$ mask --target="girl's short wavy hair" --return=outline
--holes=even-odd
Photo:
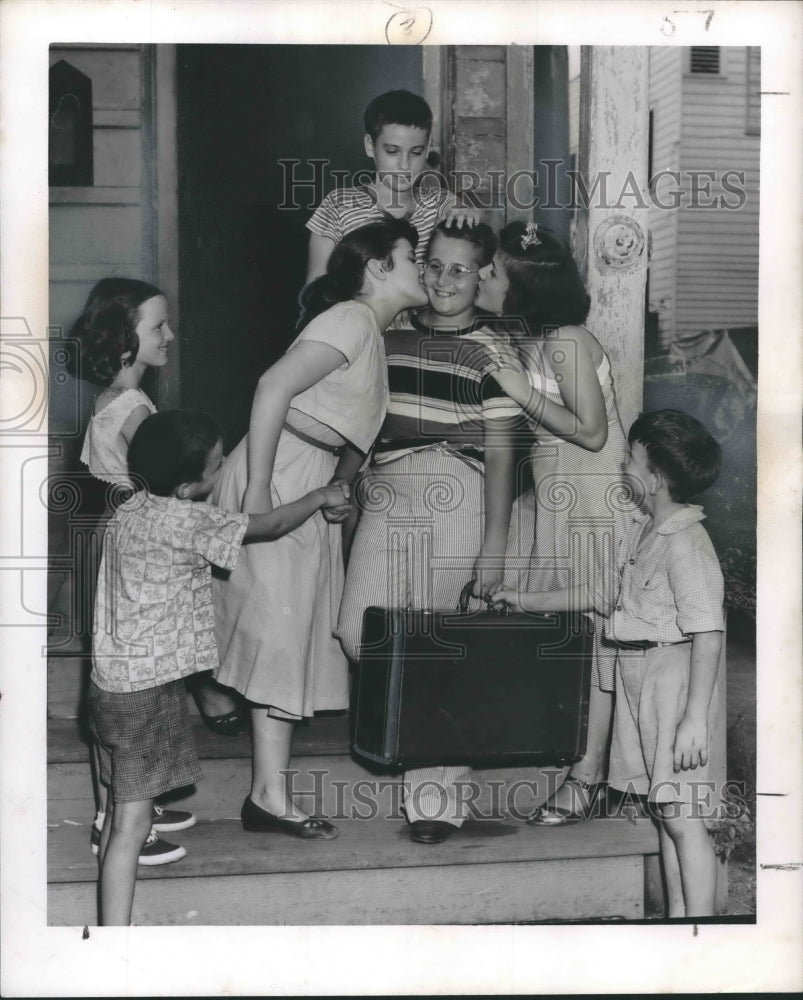
[[[72,327],[71,337],[78,342],[80,365],[71,364],[69,369],[71,374],[104,384],[110,384],[123,366],[122,356],[129,352],[129,363],[136,359],[139,343],[136,328],[140,320],[139,309],[143,303],[156,296],[164,296],[164,292],[156,286],[142,280],[119,277],[108,277],[100,280],[91,290],[82,313]]]
[[[582,325],[587,318],[591,300],[585,288],[568,244],[552,231],[539,225],[532,235],[525,222],[517,221],[503,227],[499,239],[499,255],[509,282],[504,304],[504,313],[507,318],[523,318],[530,336],[541,337],[546,329],[570,325]]]

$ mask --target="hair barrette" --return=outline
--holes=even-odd
[[[526,225],[525,233],[521,239],[521,248],[525,249],[529,246],[537,246],[542,245],[540,240],[537,235],[537,224],[529,221]]]

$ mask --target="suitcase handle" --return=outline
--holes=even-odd
[[[461,591],[458,604],[458,611],[461,613],[468,613],[468,604],[474,584],[474,580],[472,577],[465,585]]]
[[[468,613],[468,605],[469,599],[473,596],[471,592],[474,584],[474,577],[466,583],[460,594],[458,606],[458,611],[463,614]],[[499,615],[504,615],[508,613],[510,609],[505,604],[494,605],[493,601],[488,598],[477,598],[485,601],[488,609],[492,612]]]

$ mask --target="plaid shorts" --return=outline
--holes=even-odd
[[[98,750],[101,782],[110,789],[115,802],[142,801],[195,782],[202,777],[190,724],[184,680],[175,680],[166,684],[140,691],[120,693],[105,691],[90,680],[88,695],[88,726]]]

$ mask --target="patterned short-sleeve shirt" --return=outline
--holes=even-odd
[[[724,630],[724,582],[716,553],[707,533],[700,523],[705,516],[700,505],[685,505],[664,522],[645,546],[638,548],[646,517],[638,514],[630,531],[622,540],[615,571],[602,569],[593,583],[591,597],[595,608],[608,617],[605,631],[608,638],[624,642],[646,641],[659,642],[678,642],[697,632]]]
[[[96,595],[92,679],[104,691],[129,692],[154,687],[218,665],[211,587],[211,564],[230,571],[234,567],[248,522],[247,514],[228,512],[212,505],[139,492],[120,506],[106,529]]]

